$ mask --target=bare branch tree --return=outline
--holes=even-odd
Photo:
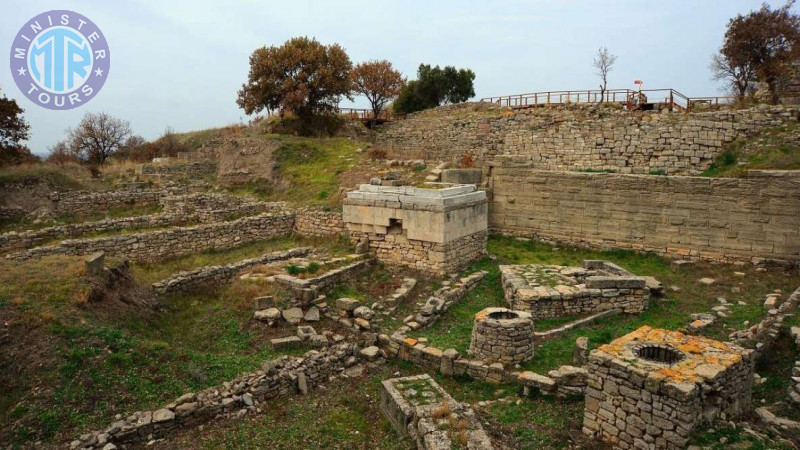
[[[744,102],[753,90],[753,82],[756,78],[756,72],[752,65],[748,64],[734,64],[722,53],[713,54],[709,68],[712,73],[712,79],[721,82],[725,84],[725,89],[735,95],[740,102]]]
[[[79,155],[82,160],[92,165],[102,165],[106,159],[120,149],[131,134],[130,123],[114,117],[106,113],[87,113],[75,129],[67,130],[67,140],[73,153]]]
[[[606,47],[599,47],[597,54],[593,61],[593,67],[597,70],[596,74],[601,77],[601,82],[600,86],[601,96],[600,102],[604,102],[605,93],[607,89],[607,80],[608,74],[612,69],[617,59],[617,56],[610,53]]]

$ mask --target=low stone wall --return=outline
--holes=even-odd
[[[215,174],[217,170],[217,166],[216,162],[210,161],[197,161],[199,162],[160,164],[143,164],[137,169],[136,173],[147,177],[154,176],[156,177],[182,175],[186,176],[195,175],[206,175]]]
[[[95,192],[83,191],[73,191],[54,193],[50,196],[54,203],[54,210],[59,213],[73,213],[82,214],[128,206],[141,206],[158,205],[161,199],[167,195],[184,194],[186,189],[172,188],[167,190],[159,189],[130,189]]]
[[[468,152],[480,165],[501,154],[519,155],[535,167],[544,170],[614,170],[618,172],[646,174],[656,170],[672,175],[694,175],[706,170],[725,145],[737,138],[754,135],[763,129],[797,122],[797,107],[761,106],[749,109],[683,113],[633,112],[592,106],[570,106],[510,111],[485,103],[465,103],[445,106],[409,115],[406,119],[385,125],[377,135],[376,145],[386,148],[396,155],[424,156],[426,160],[455,162]]]
[[[797,288],[788,298],[785,302],[781,303],[778,307],[769,310],[766,317],[761,321],[745,330],[735,331],[729,335],[730,341],[747,348],[755,348],[756,359],[759,359],[770,352],[778,338],[784,325],[784,320],[794,315],[800,303],[800,288]]]
[[[240,272],[254,266],[309,255],[311,247],[302,247],[285,251],[271,252],[255,258],[246,259],[235,263],[223,266],[209,266],[201,267],[191,271],[180,272],[167,279],[152,284],[152,290],[158,294],[168,294],[187,291],[205,287],[218,286],[231,283]]]
[[[294,218],[293,214],[279,213],[274,214],[267,213],[256,216],[248,217],[232,221],[187,227],[179,227],[145,233],[85,239],[66,240],[56,245],[29,249],[25,252],[6,256],[12,259],[22,259],[56,254],[77,255],[84,255],[102,251],[111,256],[121,256],[136,261],[156,261],[167,257],[203,251],[213,248],[218,249],[232,248],[253,241],[285,236],[291,233]]]
[[[219,194],[188,194],[163,197],[160,201],[164,211],[157,214],[127,217],[49,227],[37,230],[31,230],[18,232],[14,231],[0,235],[0,254],[31,248],[58,238],[78,238],[86,234],[142,227],[152,227],[198,223],[209,223],[227,220],[238,217],[255,215],[267,211],[279,211],[286,208],[285,203],[279,202],[272,203],[252,201]]]
[[[290,210],[286,202],[266,202],[256,201],[251,198],[212,193],[195,193],[184,195],[162,197],[160,202],[164,211],[175,214],[195,216],[202,222],[212,222],[228,220],[232,217],[253,215],[264,212],[280,212]]]
[[[800,261],[800,177],[795,173],[779,173],[771,177],[726,178],[674,177],[593,173],[559,173],[540,171],[508,161],[499,161],[491,169],[490,185],[491,189],[489,225],[492,230],[507,234],[548,239],[572,244],[603,248],[619,248],[651,252],[670,257],[722,261],[775,259],[793,261]]]
[[[287,288],[292,292],[296,301],[302,306],[306,306],[316,299],[319,295],[336,284],[347,280],[369,267],[372,262],[371,258],[354,262],[341,267],[330,270],[318,276],[308,279],[304,279],[285,274],[279,274],[274,277],[274,282]]]
[[[572,267],[549,265],[500,265],[501,279],[506,300],[513,310],[527,311],[537,319],[576,316],[610,310],[620,310],[626,313],[642,313],[649,305],[650,291],[644,278],[635,276],[616,265],[607,261],[584,260],[583,267]]]
[[[305,208],[295,209],[295,215],[294,232],[302,236],[309,237],[318,237],[338,235],[344,235],[348,233],[342,218],[342,213],[338,211],[324,211],[319,209]]]
[[[5,254],[34,247],[58,238],[75,238],[89,233],[102,232],[140,227],[153,227],[171,225],[192,219],[171,214],[162,213],[158,214],[112,219],[107,219],[99,221],[49,227],[38,230],[31,230],[19,232],[10,232],[0,235],[0,254]]]
[[[254,409],[259,403],[304,391],[325,382],[344,368],[355,363],[359,355],[358,347],[352,344],[342,343],[320,351],[311,350],[302,357],[282,357],[264,364],[261,370],[242,375],[222,385],[209,388],[197,393],[186,393],[161,409],[136,412],[100,431],[88,433],[70,444],[70,449],[101,450],[109,444],[118,445],[135,444],[166,437],[176,429],[194,427],[222,415]]]

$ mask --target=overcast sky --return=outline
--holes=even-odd
[[[729,17],[760,7],[760,0],[635,0],[423,1],[231,1],[169,0],[99,1],[3,0],[0,17],[0,50],[7,52],[18,29],[37,14],[54,9],[69,9],[85,15],[99,26],[110,44],[111,64],[109,76],[99,95],[84,106],[68,111],[51,111],[32,104],[15,86],[5,56],[0,76],[1,90],[21,104],[32,127],[31,150],[41,155],[63,136],[65,129],[76,124],[86,112],[104,111],[130,121],[134,132],[152,140],[167,127],[182,131],[222,126],[249,119],[235,104],[236,94],[248,73],[248,56],[257,46],[278,45],[294,36],[315,37],[323,43],[340,43],[355,63],[370,59],[389,59],[407,78],[414,78],[417,65],[425,63],[471,68],[476,73],[475,88],[477,97],[538,91],[597,88],[598,80],[590,64],[599,46],[606,46],[619,57],[609,79],[609,88],[633,88],[633,79],[644,79],[645,88],[674,88],[689,96],[716,95],[720,89],[710,78],[708,64],[711,54],[719,47]],[[356,98],[356,106],[367,107],[366,99]],[[774,7],[784,2],[769,1]]]

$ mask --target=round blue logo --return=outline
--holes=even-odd
[[[94,23],[83,15],[68,10],[54,10],[37,15],[22,27],[17,34],[12,44],[10,58],[10,68],[16,84],[28,99],[45,108],[56,110],[65,110],[75,108],[86,103],[98,93],[107,78],[110,66],[110,54],[107,41],[102,33]]]

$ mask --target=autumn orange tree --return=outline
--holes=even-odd
[[[791,8],[795,2],[791,0],[781,7],[773,10],[766,2],[761,8],[746,15],[739,15],[729,21],[720,53],[713,57],[711,67],[715,79],[727,81],[739,97],[743,98],[747,94],[754,76],[768,85],[772,102],[777,103],[782,80],[789,74],[790,63],[797,59],[800,48],[800,16],[792,12]]]
[[[367,98],[370,103],[373,114],[372,122],[373,126],[381,111],[387,103],[398,96],[404,85],[404,81],[400,72],[394,69],[389,61],[385,60],[375,60],[358,64],[353,70],[351,75],[353,83],[353,87],[354,91],[363,95]]]
[[[323,45],[313,38],[301,37],[294,37],[280,46],[262,47],[254,51],[250,57],[250,69],[247,82],[238,93],[237,104],[248,114],[257,113],[263,110],[274,110],[291,111],[302,119],[308,119],[317,114],[333,111],[337,106],[341,97],[350,98],[352,62],[344,50],[339,44]]]

